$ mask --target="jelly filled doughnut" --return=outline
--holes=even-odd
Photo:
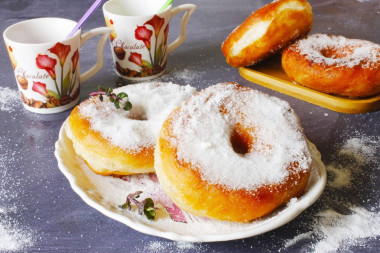
[[[247,222],[265,215],[303,193],[309,178],[311,167],[311,156],[306,138],[303,133],[298,117],[286,102],[235,83],[222,83],[210,87],[194,95],[178,108],[171,113],[164,123],[159,135],[155,152],[155,169],[160,183],[167,194],[181,209],[193,214],[221,220]]]
[[[66,131],[73,144],[76,153],[80,155],[94,172],[104,175],[123,175],[139,173],[154,172],[154,150],[155,142],[162,124],[171,111],[177,107],[195,92],[195,88],[188,86],[182,86],[170,83],[141,83],[114,89],[115,94],[122,92],[126,92],[133,107],[129,112],[122,109],[117,109],[112,102],[105,98],[102,103],[98,97],[90,98],[75,107],[68,119],[66,126]]]
[[[290,79],[302,85],[325,93],[329,93],[353,98],[370,96],[380,92],[380,45],[368,41],[356,39],[348,39],[342,36],[321,34],[315,34],[298,41],[284,50],[282,57],[282,67]]]
[[[253,13],[238,27],[234,30],[222,44],[222,51],[226,58],[227,62],[233,67],[239,67],[251,65],[278,51],[295,40],[303,37],[309,33],[311,29],[313,20],[313,16],[310,4],[305,0],[278,0],[264,6]]]

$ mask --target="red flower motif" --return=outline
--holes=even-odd
[[[52,47],[53,48],[48,49],[50,52],[58,56],[60,63],[61,66],[63,66],[66,59],[71,50],[70,45],[65,45],[59,42]]]
[[[77,49],[74,53],[72,57],[71,56],[72,66],[72,73],[74,73],[77,67],[77,66],[79,59],[79,50]]]
[[[169,24],[165,27],[164,32],[164,37],[165,43],[166,43],[168,39],[169,25]]]
[[[131,62],[132,62],[141,67],[143,65],[142,56],[141,54],[133,52],[131,52],[130,57],[127,59]]]
[[[162,18],[158,17],[160,16],[154,15],[155,16],[144,24],[144,25],[148,24],[152,26],[154,28],[155,32],[155,37],[157,38],[161,30],[163,25],[164,25],[164,20],[166,19]]]
[[[137,26],[136,30],[135,31],[135,38],[138,40],[142,40],[147,48],[150,50],[151,46],[151,44],[150,40],[153,33],[152,31],[148,29],[144,26]]]
[[[36,64],[38,68],[46,70],[51,77],[55,80],[56,79],[55,66],[57,62],[57,60],[49,57],[48,55],[41,55],[39,54],[36,58]]]
[[[46,88],[46,84],[39,82],[37,82],[33,81],[33,83],[32,90],[46,97],[48,96],[48,93]]]

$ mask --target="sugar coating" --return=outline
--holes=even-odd
[[[172,137],[167,137],[171,145],[177,148],[177,159],[185,162],[198,169],[203,180],[233,189],[253,189],[263,185],[280,183],[292,173],[297,173],[301,170],[309,170],[311,158],[306,139],[299,124],[299,120],[297,116],[286,102],[251,89],[229,83],[214,85],[195,95],[182,105],[177,113],[172,115]],[[231,140],[231,136],[237,122],[255,130],[251,134],[256,137],[254,147],[245,154],[235,153]],[[286,169],[293,161],[298,161],[299,165],[293,172]],[[229,113],[222,113],[221,108]]]
[[[154,147],[157,136],[164,121],[171,111],[173,110],[194,93],[197,90],[189,85],[183,86],[171,83],[139,83],[114,89],[115,94],[122,92],[128,93],[129,100],[132,104],[132,108],[129,112],[121,109],[117,109],[111,101],[105,96],[102,103],[97,97],[89,98],[93,102],[83,103],[79,106],[80,114],[89,119],[91,129],[98,132],[106,139],[116,146],[130,150],[139,150],[144,147]]]
[[[291,46],[292,50],[298,51],[301,55],[305,55],[306,59],[318,64],[324,64],[330,66],[343,66],[351,68],[360,65],[364,68],[379,68],[380,60],[380,45],[368,41],[356,39],[349,39],[342,36],[321,34],[314,34],[304,39],[300,40]],[[325,56],[322,52],[331,49],[340,54],[338,55]]]

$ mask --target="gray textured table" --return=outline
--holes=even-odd
[[[1,44],[0,105],[0,251],[87,252],[322,252],[330,251],[347,252],[380,252],[380,203],[379,199],[380,175],[380,112],[350,115],[334,112],[248,82],[239,75],[238,70],[227,65],[220,49],[221,43],[231,31],[247,17],[251,12],[269,1],[230,0],[178,0],[173,3],[177,5],[187,2],[194,2],[198,7],[190,21],[187,41],[170,55],[166,72],[159,80],[192,85],[200,89],[219,82],[234,81],[288,101],[299,116],[307,136],[320,150],[328,171],[328,184],[321,198],[293,221],[273,231],[247,239],[215,243],[178,243],[140,233],[118,222],[103,215],[83,202],[73,191],[64,175],[59,171],[54,154],[54,146],[60,127],[69,114],[69,111],[53,115],[38,115],[24,110],[17,96],[17,89],[9,59],[2,40]],[[380,0],[311,0],[314,14],[313,32],[340,34],[348,37],[366,39],[380,44]],[[31,18],[51,16],[69,18],[77,21],[92,1],[56,0],[1,0],[0,5],[0,27],[2,31],[11,24]],[[109,44],[105,50],[105,65],[103,70],[81,86],[81,101],[99,85],[116,87],[117,83],[125,83],[114,74]],[[96,47],[96,40],[91,40],[82,51],[81,68],[85,69],[93,63],[95,56],[85,53]],[[83,31],[105,25],[100,7],[83,27]],[[171,25],[171,39],[178,34],[178,26]]]

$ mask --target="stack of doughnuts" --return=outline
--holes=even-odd
[[[268,214],[291,199],[299,196],[303,193],[308,182],[311,168],[311,156],[307,139],[304,135],[298,118],[287,102],[234,83],[223,83],[215,85],[197,93],[193,87],[176,85],[171,83],[141,83],[114,89],[115,93],[126,92],[132,104],[132,110],[127,112],[116,108],[107,98],[102,101],[97,97],[89,98],[74,109],[69,117],[66,131],[73,144],[75,150],[94,172],[103,175],[122,175],[155,172],[164,190],[178,207],[193,214],[220,220],[246,222]]]
[[[368,41],[355,39],[347,39],[342,36],[321,34],[315,34],[304,38],[311,30],[313,17],[310,5],[306,0],[277,0],[259,9],[253,13],[238,27],[229,35],[222,45],[222,51],[226,58],[227,63],[234,67],[241,67],[253,65],[266,58],[270,55],[283,49],[282,56],[282,66],[285,72],[291,80],[301,85],[326,93],[352,98],[368,97],[380,93],[380,45]]]

